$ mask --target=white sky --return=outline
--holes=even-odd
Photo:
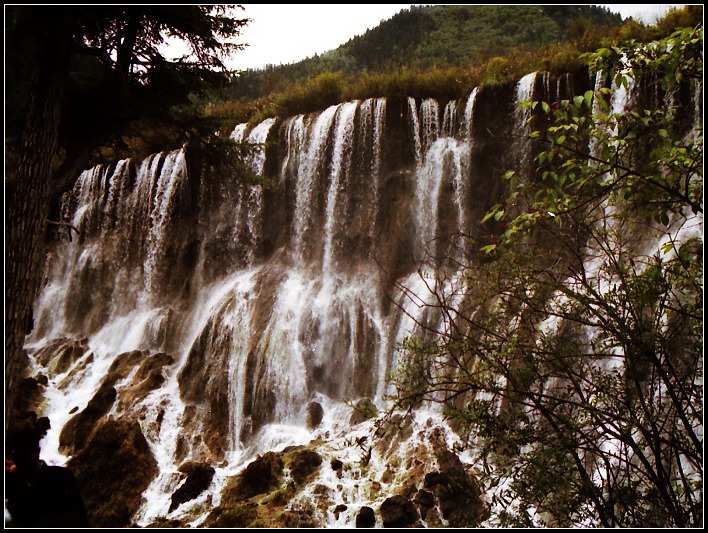
[[[270,4],[244,4],[245,11],[237,11],[237,17],[253,19],[244,29],[238,42],[249,44],[246,49],[234,55],[228,66],[235,70],[264,67],[268,64],[292,63],[335,48],[396,14],[410,4]],[[654,22],[656,18],[677,5],[655,4],[603,4],[613,11],[618,12],[624,17],[633,16],[648,22]]]
[[[292,63],[335,48],[346,42],[351,38],[377,26],[381,21],[390,18],[401,10],[410,7],[410,4],[379,4],[363,5],[341,4],[243,4],[245,10],[237,12],[238,16],[253,19],[243,31],[240,42],[247,43],[248,47],[235,55],[229,66],[234,69],[258,68],[270,64]]]

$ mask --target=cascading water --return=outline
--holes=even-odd
[[[474,175],[490,155],[478,153],[486,146],[497,147],[499,166],[504,152],[520,166],[527,164],[529,148],[525,140],[500,146],[494,137],[477,138],[475,123],[483,92],[475,88],[466,100],[448,102],[443,111],[436,99],[391,101],[381,98],[337,104],[319,113],[262,122],[249,131],[247,123],[234,128],[233,140],[277,145],[278,150],[257,152],[247,162],[254,174],[269,174],[270,188],[212,176],[207,169],[192,175],[185,150],[151,156],[138,164],[129,160],[84,171],[62,203],[62,216],[82,233],[74,242],[56,242],[49,258],[45,286],[35,304],[35,327],[27,343],[34,373],[48,375],[43,410],[53,424],[43,443],[43,456],[59,465],[81,450],[62,433],[75,413],[82,413],[102,386],[111,384],[117,396],[103,416],[136,419],[156,462],[158,471],[143,494],[145,500],[133,519],[144,526],[160,517],[181,518],[200,525],[211,507],[219,505],[222,487],[259,453],[318,440],[326,457],[353,455],[351,440],[373,433],[372,421],[349,426],[350,402],[369,397],[379,408],[387,406],[388,376],[399,369],[397,348],[407,337],[421,333],[450,335],[450,318],[436,312],[432,287],[441,286],[455,304],[465,299],[465,278],[455,265],[479,226],[474,217],[492,204],[475,193],[474,185],[499,178]],[[388,492],[378,490],[392,457],[408,461],[430,442],[456,441],[437,410],[417,412],[398,450],[370,450],[370,465],[338,476],[324,470],[315,478],[329,493],[332,504],[350,505],[346,513],[320,512],[319,524],[349,525],[361,505],[381,502]],[[169,499],[185,482],[179,468],[188,461],[213,465],[214,479],[199,497],[172,509]],[[137,361],[163,357],[156,385],[145,391]],[[46,361],[45,354],[70,343],[77,355],[59,371]],[[516,102],[532,99],[538,73],[529,74],[518,83]],[[503,125],[513,119],[517,133],[524,131],[529,111],[519,110],[498,120]],[[321,424],[307,428],[308,405],[315,401],[325,410]],[[316,499],[314,484],[298,500]],[[369,471],[376,481],[358,481]],[[543,75],[544,90],[550,90],[549,76]]]

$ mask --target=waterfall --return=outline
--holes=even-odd
[[[457,115],[458,103],[456,100],[452,100],[446,104],[443,115],[443,122],[442,131],[444,135],[451,137],[455,136],[457,127]]]
[[[379,212],[381,208],[380,201],[381,160],[383,137],[385,133],[385,126],[386,100],[382,98],[375,100],[375,107],[373,111],[374,115],[373,120],[374,124],[372,141],[373,145],[373,152],[371,172],[372,176],[372,193],[373,211],[371,214],[371,227],[370,234],[374,243],[376,238],[377,222],[379,218]]]
[[[439,111],[439,105],[437,101],[429,97],[421,102],[419,114],[420,114],[419,120],[421,127],[421,145],[423,153],[427,152],[431,145],[439,136],[440,132]]]
[[[423,149],[421,135],[420,123],[418,117],[417,105],[414,98],[409,97],[408,100],[409,114],[411,121],[413,133],[415,159],[417,167],[421,164],[423,156]]]
[[[332,126],[341,105],[336,105],[328,108],[317,117],[308,138],[303,139],[306,143],[302,146],[293,145],[288,149],[301,151],[305,157],[298,168],[296,180],[296,204],[294,218],[294,248],[297,259],[300,263],[306,259],[305,240],[313,224],[312,217],[313,211],[317,203],[315,195],[317,185],[318,171],[324,163],[327,144]]]
[[[337,204],[341,191],[346,185],[345,181],[351,165],[351,159],[353,148],[354,117],[358,106],[358,101],[343,104],[336,123],[329,189],[327,195],[325,220],[323,269],[325,273],[330,272],[334,260],[335,232],[342,218],[343,213]]]
[[[533,115],[531,106],[524,106],[523,103],[532,101],[534,98],[534,92],[539,72],[533,72],[523,77],[518,83],[516,89],[514,120],[514,135],[515,139],[512,148],[512,152],[518,160],[518,170],[523,173],[527,171],[530,155],[530,147],[529,136],[532,127],[531,120]]]
[[[478,87],[475,87],[468,98],[465,108],[465,132],[468,139],[471,139],[473,132],[473,118],[476,100],[478,92]]]
[[[403,369],[400,346],[410,337],[455,338],[455,317],[440,312],[432,289],[440,289],[457,310],[469,296],[464,260],[479,250],[475,237],[486,238],[490,230],[477,221],[497,200],[499,169],[506,168],[508,155],[528,166],[531,109],[510,107],[538,97],[533,90],[562,92],[548,73],[532,73],[519,80],[514,95],[476,87],[463,99],[442,103],[432,98],[372,98],[341,103],[317,112],[235,126],[230,139],[270,147],[253,153],[245,162],[252,173],[265,178],[262,184],[245,181],[242,175],[218,175],[207,165],[192,165],[188,148],[156,154],[139,161],[129,159],[83,171],[60,205],[61,218],[82,232],[72,243],[58,237],[51,245],[44,285],[34,305],[35,327],[26,344],[33,374],[49,377],[42,408],[53,423],[41,450],[52,463],[61,464],[78,451],[61,438],[63,428],[85,409],[101,386],[108,383],[116,389],[116,399],[105,416],[136,421],[159,468],[134,519],[143,527],[159,517],[189,518],[195,526],[218,501],[224,485],[260,453],[313,442],[344,444],[350,434],[360,438],[376,430],[371,421],[350,426],[351,403],[367,397],[381,410],[389,405],[390,379]],[[362,492],[368,475],[362,468],[361,480],[322,471],[316,481],[333,492],[332,500],[350,505],[348,517],[363,504],[379,506],[388,487],[375,496]],[[170,512],[170,497],[185,479],[178,469],[190,461],[214,466],[214,481],[200,497]],[[430,437],[435,428],[444,428],[449,442],[454,442],[439,410],[429,405],[413,417],[416,434]],[[312,401],[323,407],[324,419],[317,427],[307,427],[307,410]],[[144,380],[141,364],[170,356],[151,381]],[[610,105],[619,113],[632,103],[630,93],[617,89]],[[591,274],[601,268],[602,254],[589,252],[584,267]],[[377,484],[386,465],[382,454],[370,459]],[[345,520],[323,512],[322,523],[343,526]],[[539,325],[541,332],[555,332],[559,322],[550,320]],[[417,453],[413,441],[400,442],[402,454]],[[68,347],[73,358],[61,367],[59,354]],[[695,236],[702,219],[684,231]],[[495,114],[481,106],[495,105]],[[491,114],[497,122],[482,123]],[[316,497],[306,490],[299,497]]]
[[[186,173],[186,163],[183,151],[169,153],[163,163],[156,187],[156,191],[150,216],[150,230],[147,236],[147,243],[148,253],[144,265],[144,269],[146,277],[146,295],[152,295],[156,289],[155,285],[164,271],[165,267],[165,257],[167,242],[170,231],[170,223],[174,214],[176,198],[183,184]]]
[[[247,226],[250,244],[249,251],[249,262],[253,262],[255,251],[259,248],[262,238],[261,232],[263,211],[263,191],[261,185],[254,185],[249,188],[246,204],[247,208]],[[263,146],[276,119],[266,119],[255,127],[249,134],[248,138],[248,142]],[[262,175],[264,168],[266,155],[264,147],[262,149],[251,155],[247,162],[252,171],[257,175]]]
[[[444,137],[434,142],[428,151],[423,164],[416,172],[416,206],[419,240],[417,245],[422,256],[429,255],[436,258],[441,249],[439,240],[441,236],[438,231],[441,194],[445,183],[452,184],[454,191],[454,201],[457,213],[458,230],[464,232],[467,228],[467,191],[469,172],[469,147],[465,142],[461,142],[449,137]]]

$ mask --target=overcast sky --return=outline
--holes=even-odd
[[[368,5],[332,4],[244,4],[245,10],[239,12],[238,16],[253,19],[243,31],[240,42],[249,44],[245,50],[234,55],[228,66],[235,70],[263,67],[268,64],[292,63],[335,48],[396,14],[411,4],[372,4]],[[609,8],[625,17],[632,16],[651,22],[674,5],[658,4],[604,4]]]

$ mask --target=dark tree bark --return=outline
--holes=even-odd
[[[31,329],[31,310],[41,279],[45,248],[44,244],[50,201],[52,167],[57,146],[62,102],[68,65],[70,34],[68,17],[59,9],[45,8],[36,22],[38,31],[44,32],[37,56],[18,167],[14,180],[6,186],[8,194],[6,217],[6,262],[5,413],[6,429],[14,414],[15,388],[25,371],[27,362],[23,348],[24,338]]]

